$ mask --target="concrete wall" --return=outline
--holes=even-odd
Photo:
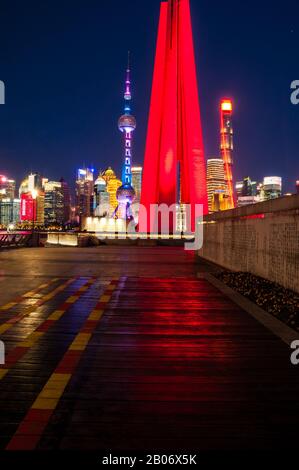
[[[223,212],[210,215],[205,217],[204,234],[204,245],[199,254],[202,258],[234,271],[246,271],[278,283],[285,287],[299,292],[299,195],[295,195]]]

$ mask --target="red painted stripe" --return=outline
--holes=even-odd
[[[54,373],[72,374],[77,366],[83,352],[79,351],[68,350],[62,360],[61,360]]]

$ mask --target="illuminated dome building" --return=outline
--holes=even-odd
[[[109,167],[104,171],[100,175],[107,184],[109,180],[112,179],[116,178],[116,174],[115,173],[111,167]]]
[[[109,215],[112,216],[116,214],[118,206],[117,193],[118,189],[122,186],[122,181],[121,181],[117,178],[115,173],[111,167],[110,167],[103,172],[102,172],[101,176],[104,181],[105,181],[106,185],[106,190],[109,195],[110,207],[110,211]]]
[[[118,127],[124,136],[124,160],[122,174],[122,186],[117,189],[118,213],[120,218],[130,220],[132,217],[131,206],[135,199],[135,191],[132,186],[132,173],[131,169],[132,161],[132,135],[136,127],[136,119],[131,113],[131,107],[130,103],[132,98],[131,91],[130,68],[130,64],[128,60],[125,92],[124,96],[125,104],[125,113],[120,118],[118,122]]]

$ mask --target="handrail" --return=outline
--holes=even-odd
[[[12,248],[23,247],[28,246],[32,236],[32,234],[27,232],[28,233],[0,233],[0,249],[3,248]]]

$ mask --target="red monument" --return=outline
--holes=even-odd
[[[153,224],[149,217],[151,204],[165,204],[169,206],[176,204],[188,204],[191,209],[192,217],[191,227],[194,231],[196,205],[202,204],[204,213],[208,212],[206,177],[206,169],[203,144],[194,50],[189,0],[169,0],[161,4],[160,18],[152,92],[146,145],[141,203],[147,210],[147,217],[140,216],[140,231],[149,232],[154,231]]]

